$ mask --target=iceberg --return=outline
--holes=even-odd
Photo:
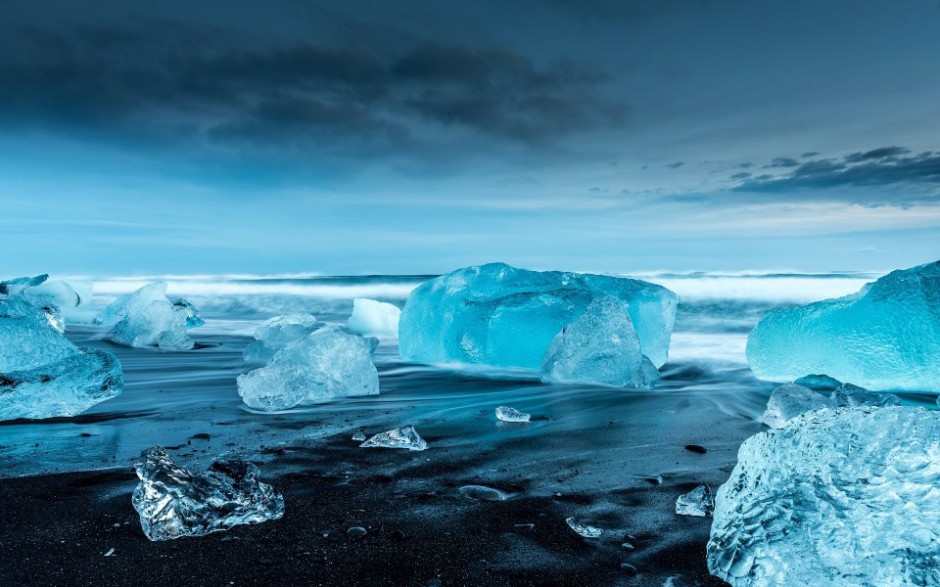
[[[378,336],[384,338],[397,338],[401,309],[392,304],[363,298],[355,298],[353,302],[353,311],[346,324],[347,328],[364,335]]]
[[[264,364],[271,360],[276,352],[292,343],[304,338],[314,331],[326,326],[323,322],[319,322],[314,315],[307,313],[294,313],[274,317],[266,321],[255,330],[254,337],[256,341],[248,345],[244,351],[243,356],[247,362],[252,363]]]
[[[254,524],[280,519],[284,511],[284,497],[269,485],[258,481],[259,471],[252,463],[234,460],[221,460],[212,464],[205,474],[197,476],[176,465],[162,448],[154,447],[142,452],[141,461],[134,465],[140,482],[133,492],[132,505],[139,514],[142,530],[151,541],[175,539],[185,536],[199,536],[245,524]]]
[[[371,356],[378,341],[338,327],[324,327],[276,352],[267,365],[237,377],[238,392],[245,404],[255,409],[266,411],[286,410],[302,404],[320,403],[339,398],[379,394],[379,378]]]
[[[124,381],[120,363],[113,354],[88,347],[77,349],[77,353],[55,362],[28,370],[0,373],[0,420],[9,420],[22,418],[37,419],[74,416],[82,413],[97,404],[117,396],[122,392]]]
[[[786,384],[775,389],[772,393],[762,419],[763,423],[772,428],[784,427],[792,419],[809,411],[826,408],[870,406],[874,407],[899,406],[901,401],[896,395],[889,393],[873,393],[852,384],[842,384],[828,396],[798,384]]]
[[[709,572],[736,587],[939,585],[940,579],[940,468],[936,465],[940,447],[940,412],[910,407],[820,409],[798,417],[786,427],[757,434],[744,442],[729,480],[718,489],[710,539],[706,550]]]
[[[580,383],[606,385],[620,387],[650,387],[659,377],[658,371],[641,351],[639,340],[627,309],[619,300],[610,296],[602,296],[593,300],[578,319],[562,328],[552,341],[543,358],[542,368],[544,381],[564,383]]]
[[[714,510],[715,496],[711,488],[707,485],[700,485],[691,491],[677,498],[675,509],[676,515],[681,515],[697,517],[704,517],[711,516]]]
[[[862,288],[858,293],[842,298],[822,301],[804,306],[771,311],[758,323],[749,336],[746,352],[751,369],[758,378],[773,381],[790,381],[808,372],[824,373],[840,381],[849,381],[873,391],[907,390],[918,391],[940,391],[940,261],[908,269],[895,271]]]
[[[411,293],[402,312],[399,327],[399,348],[402,358],[421,363],[459,363],[501,368],[518,368],[540,372],[546,352],[559,332],[566,326],[576,321],[596,298],[610,296],[624,304],[636,333],[641,351],[658,368],[666,362],[678,299],[674,293],[663,287],[637,280],[607,276],[550,271],[540,272],[518,269],[501,262],[457,270],[424,283]]]
[[[420,436],[415,429],[413,425],[406,425],[401,427],[377,434],[373,436],[361,444],[360,447],[369,448],[397,448],[415,451],[422,451],[428,448],[427,443]]]
[[[505,422],[516,423],[523,423],[531,421],[531,414],[521,412],[511,407],[505,406],[500,406],[495,409],[495,414],[498,420]]]
[[[0,282],[0,294],[5,294],[9,296],[22,296],[35,305],[39,306],[55,307],[69,311],[91,300],[92,286],[89,282],[68,282],[60,280],[49,280],[47,273],[33,277],[21,277]]]
[[[155,282],[142,287],[131,293],[119,297],[102,311],[96,319],[97,323],[111,327],[105,338],[118,344],[138,348],[155,347],[167,350],[191,350],[195,344],[186,331],[203,323],[194,306],[188,302],[178,298],[171,300],[166,295],[166,282]]]
[[[68,340],[56,326],[49,308],[39,308],[20,295],[6,298],[0,297],[0,420],[23,418],[36,419],[77,415],[94,405],[120,394],[123,388],[123,378],[119,360],[110,353],[89,348],[78,348]]]

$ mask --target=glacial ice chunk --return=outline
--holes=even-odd
[[[758,378],[773,381],[790,381],[806,373],[825,373],[840,381],[849,381],[873,391],[897,390],[940,391],[940,261],[904,270],[895,271],[862,288],[859,292],[842,298],[822,301],[804,306],[771,311],[753,329],[747,342],[747,356],[751,369]]]
[[[259,470],[251,463],[234,460],[221,460],[213,463],[203,475],[198,476],[175,464],[161,447],[153,447],[143,452],[140,461],[135,466],[140,482],[133,493],[132,504],[139,515],[143,531],[151,541],[174,539],[186,536],[199,536],[245,524],[254,524],[282,518],[284,510],[284,497],[269,485],[258,480]]]
[[[762,418],[763,423],[772,428],[779,428],[786,425],[788,421],[805,412],[827,407],[831,407],[830,399],[826,396],[803,386],[794,384],[786,384],[775,389],[768,400],[768,404]]]
[[[498,419],[505,422],[520,423],[529,422],[531,418],[530,414],[521,412],[511,407],[505,406],[496,407],[495,414]]]
[[[77,353],[78,349],[62,334],[59,322],[61,318],[53,309],[37,307],[22,296],[0,298],[0,373],[29,370],[47,364],[59,361]]]
[[[587,538],[599,538],[603,533],[603,529],[578,522],[575,517],[568,517],[565,521],[572,530],[581,536]]]
[[[706,550],[709,571],[735,587],[939,585],[940,579],[940,468],[936,465],[940,447],[940,412],[910,407],[821,409],[802,415],[783,428],[762,432],[746,440],[739,450],[737,463],[728,481],[718,489],[710,539]]]
[[[581,383],[605,385],[620,387],[650,387],[658,378],[658,371],[641,352],[639,340],[627,309],[620,301],[611,296],[603,296],[594,299],[576,321],[563,327],[551,342],[542,362],[543,380],[564,383]]]
[[[401,427],[377,434],[373,436],[361,444],[360,447],[371,448],[397,448],[415,451],[422,451],[428,448],[426,441],[420,437],[413,425],[406,425]]]
[[[371,358],[377,342],[374,338],[366,338],[342,328],[326,327],[315,331],[278,351],[267,365],[237,377],[238,392],[247,406],[264,411],[284,410],[303,404],[321,403],[339,398],[379,394],[379,377]]]
[[[678,299],[674,293],[660,286],[636,280],[607,276],[558,272],[540,272],[517,269],[500,262],[460,269],[426,282],[412,292],[402,312],[399,328],[399,347],[401,356],[408,360],[430,364],[454,362],[502,368],[541,369],[543,358],[556,335],[565,327],[578,319],[595,298],[610,296],[625,304],[639,341],[640,349],[657,368],[666,362]]]
[[[347,328],[364,335],[378,336],[384,338],[397,338],[401,309],[392,304],[363,298],[355,298],[353,302],[353,311],[346,324]]]
[[[482,485],[465,485],[458,488],[458,492],[465,497],[482,501],[503,501],[509,498],[510,495],[498,489]]]
[[[118,359],[111,353],[88,347],[76,349],[77,353],[54,362],[27,370],[0,373],[0,420],[9,420],[21,418],[37,419],[74,416],[84,412],[94,405],[117,396],[123,391],[123,373]]]
[[[832,391],[839,387],[843,383],[824,374],[814,374],[801,377],[792,383],[803,386],[816,391]]]
[[[307,313],[293,313],[274,317],[266,321],[256,329],[254,336],[256,341],[248,345],[244,351],[244,357],[247,362],[252,363],[264,364],[271,360],[277,351],[307,336],[311,333],[325,326],[324,322],[319,322],[314,315]]]
[[[21,296],[36,306],[44,308],[54,315],[57,329],[64,332],[66,326],[62,317],[65,313],[71,319],[79,317],[82,311],[78,306],[86,306],[92,295],[92,284],[88,282],[68,282],[60,280],[49,280],[48,275],[44,274],[33,277],[23,277],[0,282],[0,294],[5,294],[9,296]]]
[[[697,487],[688,493],[682,495],[677,498],[675,509],[677,515],[681,515],[697,517],[706,517],[712,515],[714,510],[715,496],[711,488],[704,484]]]
[[[884,392],[876,393],[869,392],[863,388],[848,383],[844,383],[834,390],[830,398],[833,407],[850,407],[867,406],[884,407],[901,405],[900,398],[894,394]]]
[[[190,303],[178,298],[171,300],[166,296],[166,282],[155,282],[142,287],[131,293],[119,297],[101,312],[96,321],[100,324],[111,327],[106,337],[116,343],[133,347],[156,347],[167,350],[190,350],[195,345],[187,333],[187,329],[203,324],[195,308]]]

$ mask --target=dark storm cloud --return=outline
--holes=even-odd
[[[7,124],[184,140],[200,139],[223,144],[231,142],[336,149],[363,144],[378,145],[420,144],[426,134],[456,131],[532,145],[547,143],[572,133],[623,123],[626,108],[601,97],[607,78],[604,72],[580,62],[558,59],[542,64],[520,54],[501,49],[477,49],[419,40],[397,50],[350,45],[297,44],[273,47],[211,29],[166,21],[123,29],[86,28],[55,32],[34,29],[7,31],[5,45],[16,48],[0,60],[0,120]]]
[[[940,187],[940,152],[929,151],[914,155],[906,148],[891,146],[863,152],[857,152],[838,159],[818,159],[805,162],[794,168],[792,172],[782,175],[764,175],[747,180],[735,187],[736,191],[786,192],[798,190],[814,190],[845,187],[880,187],[900,185],[921,185]]]

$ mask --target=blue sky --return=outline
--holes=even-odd
[[[879,270],[912,265],[940,258],[940,7],[937,1],[885,2],[587,1],[377,2],[201,2],[161,2],[13,0],[0,18],[0,238],[9,275],[44,272],[96,274],[218,272],[432,273],[495,259],[529,267],[605,271],[786,269],[809,270]]]

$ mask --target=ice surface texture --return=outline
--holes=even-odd
[[[779,428],[784,426],[792,419],[806,412],[823,408],[870,406],[884,407],[900,405],[900,399],[892,393],[872,393],[862,388],[849,384],[842,384],[828,396],[798,384],[786,384],[775,389],[772,393],[762,419],[765,424],[772,428]]]
[[[392,304],[363,298],[356,298],[353,302],[354,306],[352,314],[348,320],[346,326],[353,331],[366,335],[371,335],[386,338],[394,338],[398,336],[398,332],[401,309]]]
[[[252,408],[267,411],[285,410],[302,404],[320,403],[343,397],[374,395],[379,393],[378,374],[372,360],[372,352],[378,342],[373,338],[366,338],[342,328],[326,327],[316,331],[276,352],[270,362],[265,366],[237,377],[238,391],[245,403]]]
[[[940,412],[908,407],[819,409],[794,419],[787,427],[755,435],[743,443],[738,454],[738,462],[728,481],[719,488],[707,552],[708,570],[736,587],[845,586],[940,585]]]
[[[132,502],[140,517],[142,529],[150,540],[165,540],[188,536],[199,536],[245,524],[254,524],[282,518],[284,510],[284,497],[269,485],[258,481],[258,468],[248,462],[222,460],[212,464],[205,474],[197,476],[173,463],[162,448],[154,447],[143,452],[140,461],[135,466],[140,482],[133,493]]]
[[[362,443],[359,447],[372,448],[397,448],[415,451],[422,451],[428,448],[427,442],[419,436],[413,425],[406,425],[401,427],[377,434]]]
[[[841,381],[849,381],[875,391],[893,390],[940,391],[940,261],[909,269],[896,271],[862,288],[858,293],[842,298],[818,302],[800,307],[774,310],[766,315],[751,332],[747,346],[747,359],[757,378],[773,381],[791,381],[807,373],[823,373]]]
[[[7,298],[0,297],[0,420],[23,418],[36,419],[78,415],[97,403],[119,395],[124,387],[120,362],[110,353],[89,348],[77,348],[53,324],[47,309],[37,307],[20,295]]]
[[[167,350],[190,350],[195,345],[186,330],[203,324],[192,304],[181,299],[169,299],[166,295],[166,282],[155,282],[142,287],[134,292],[119,297],[102,311],[96,321],[111,328],[106,337],[116,343],[133,347],[156,347]]]
[[[715,496],[711,488],[707,485],[700,485],[688,493],[677,498],[675,509],[677,515],[681,515],[697,517],[706,517],[712,515],[714,510]]]
[[[563,328],[554,338],[544,356],[542,366],[543,380],[565,383],[586,383],[625,387],[646,387],[652,385],[659,377],[658,371],[643,354],[627,308],[618,300],[610,296],[602,296],[593,300],[578,319]]]
[[[256,329],[254,336],[256,341],[248,345],[244,352],[244,357],[247,362],[263,364],[271,360],[276,352],[290,344],[307,336],[312,332],[326,325],[322,322],[317,321],[316,317],[308,313],[294,313],[274,317],[268,320]]]
[[[536,370],[541,368],[543,357],[557,334],[567,325],[577,320],[596,297],[611,296],[627,306],[630,318],[638,336],[641,351],[658,367],[666,362],[678,299],[676,295],[663,287],[636,280],[605,276],[557,272],[539,272],[517,269],[501,263],[459,269],[425,283],[412,292],[402,312],[399,330],[399,348],[403,358],[417,362],[434,364],[451,362]]]

